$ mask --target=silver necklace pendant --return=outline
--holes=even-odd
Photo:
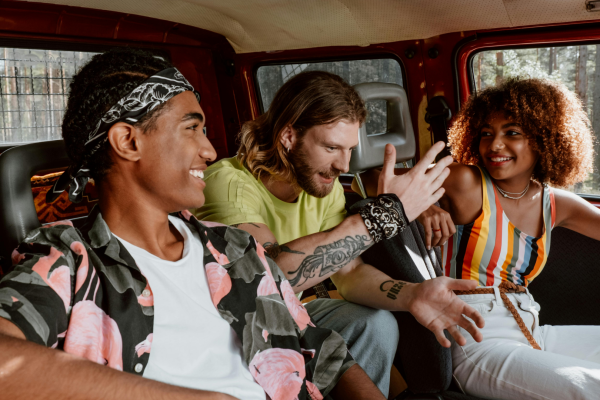
[[[498,185],[494,184],[498,191],[506,198],[516,200],[521,199],[527,192],[530,186],[531,181],[530,180],[525,189],[521,192],[514,193],[505,191],[498,186]],[[508,195],[517,195],[516,197],[510,196]]]

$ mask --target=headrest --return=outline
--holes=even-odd
[[[353,86],[365,102],[376,100],[385,100],[387,105],[387,132],[367,132],[366,123],[359,128],[359,140],[358,145],[352,153],[349,172],[354,174],[383,165],[384,148],[387,143],[393,144],[396,149],[396,163],[409,160],[415,156],[416,144],[410,114],[406,92],[401,86],[395,84],[374,82],[376,83],[363,83]]]
[[[31,180],[32,176],[45,170],[54,170],[67,167],[70,163],[62,140],[56,140],[16,146],[0,154],[0,258],[9,258],[12,252],[31,230],[41,226],[34,203]]]

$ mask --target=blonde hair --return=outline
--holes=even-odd
[[[278,90],[269,109],[255,120],[246,122],[243,126],[239,135],[240,147],[237,156],[241,163],[257,178],[264,172],[280,180],[295,182],[296,174],[287,151],[281,143],[280,136],[289,124],[296,130],[300,140],[306,130],[314,126],[331,124],[343,120],[353,123],[358,121],[361,125],[366,120],[366,110],[364,102],[355,90],[339,76],[323,71],[302,72],[288,81]]]

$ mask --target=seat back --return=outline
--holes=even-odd
[[[395,84],[375,82],[376,83],[363,83],[353,86],[365,102],[375,100],[385,100],[387,111],[387,132],[367,132],[367,127],[365,123],[359,128],[359,140],[358,145],[352,153],[350,164],[350,173],[355,174],[372,168],[379,167],[383,164],[384,149],[387,143],[393,144],[396,149],[396,163],[412,159],[415,155],[416,145],[406,92],[401,86]]]
[[[10,259],[12,252],[30,231],[41,226],[34,203],[31,184],[31,177],[41,171],[56,170],[67,167],[70,163],[62,140],[56,140],[16,146],[0,154],[0,266],[10,266]]]
[[[540,274],[528,287],[534,298],[541,305],[540,324],[557,325],[600,325],[600,317],[597,310],[597,306],[600,302],[600,275],[597,270],[600,258],[600,242],[568,229],[559,227],[552,230],[550,251],[547,263]]]

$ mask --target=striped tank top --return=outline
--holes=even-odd
[[[554,225],[555,217],[554,195],[550,187],[543,186],[543,209],[544,231],[542,236],[538,238],[525,234],[513,225],[504,212],[499,200],[499,195],[487,171],[483,168],[479,168],[482,176],[483,201],[481,214],[474,222],[463,225],[456,225],[456,233],[442,248],[444,271],[446,276],[459,279],[471,279],[477,281],[479,286],[497,286],[503,281],[508,281],[518,285],[527,286],[534,278],[538,276],[546,263],[550,247],[551,230]]]

